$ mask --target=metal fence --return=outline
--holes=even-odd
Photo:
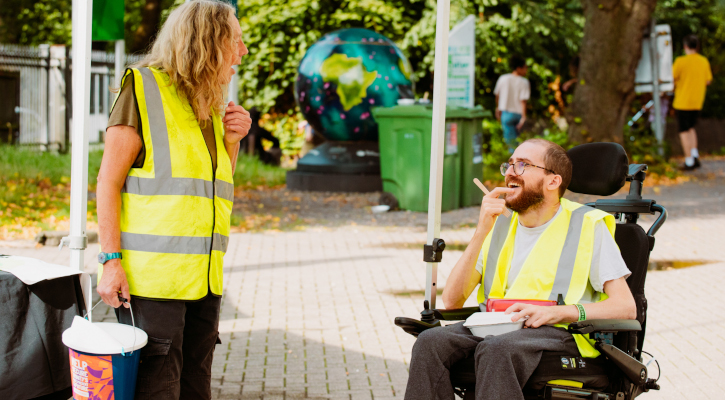
[[[43,150],[68,150],[72,124],[71,95],[71,77],[72,61],[70,48],[60,45],[42,45],[35,47],[0,44],[0,143],[17,144],[36,147]],[[91,63],[90,102],[88,132],[90,144],[103,144],[106,125],[115,94],[111,89],[118,86],[114,78],[115,54],[93,50]],[[138,61],[143,57],[138,55],[125,55],[124,66]]]

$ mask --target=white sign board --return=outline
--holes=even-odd
[[[672,69],[673,63],[673,48],[670,25],[657,25],[655,28],[658,60],[659,64],[659,72],[660,92],[668,92],[674,90],[674,86]],[[642,48],[642,56],[637,67],[635,79],[635,93],[651,93],[653,90],[653,85],[652,50],[650,46],[650,40],[649,36],[643,39]]]
[[[470,15],[451,30],[449,36],[448,78],[447,93],[447,104],[451,106],[456,106],[470,108],[474,107],[475,60],[475,17]]]

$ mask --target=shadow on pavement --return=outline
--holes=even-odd
[[[366,345],[363,353],[351,337],[340,338],[340,331],[335,327],[321,330],[306,330],[304,336],[288,331],[275,329],[240,332],[220,332],[222,343],[215,351],[212,384],[212,391],[214,399],[382,399],[402,396],[407,380],[407,366],[401,361],[395,361],[381,357],[385,345],[374,346]],[[330,344],[337,341],[342,344]]]

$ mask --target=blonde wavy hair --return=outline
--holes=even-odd
[[[221,113],[224,106],[227,85],[223,80],[226,61],[236,41],[235,32],[229,22],[229,15],[234,13],[233,7],[229,4],[214,0],[194,0],[180,5],[171,13],[159,32],[150,52],[147,56],[132,67],[155,67],[167,73],[179,94],[187,99],[200,125],[211,116],[212,112]]]

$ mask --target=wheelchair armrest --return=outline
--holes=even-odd
[[[479,307],[467,307],[459,309],[435,309],[433,310],[435,314],[438,319],[450,321],[461,320],[465,320],[473,314],[473,313],[481,311]]]
[[[436,320],[434,323],[428,323],[418,320],[412,318],[402,317],[396,317],[394,321],[395,325],[401,327],[405,332],[410,334],[416,337],[425,330],[439,326],[441,326],[440,322]]]
[[[638,320],[614,319],[599,319],[597,320],[588,320],[571,323],[568,328],[568,332],[575,334],[585,334],[601,332],[606,333],[613,333],[624,332],[641,331],[641,326]]]
[[[637,386],[642,386],[646,384],[648,380],[648,371],[645,365],[613,345],[600,342],[596,342],[595,347],[610,360]]]

